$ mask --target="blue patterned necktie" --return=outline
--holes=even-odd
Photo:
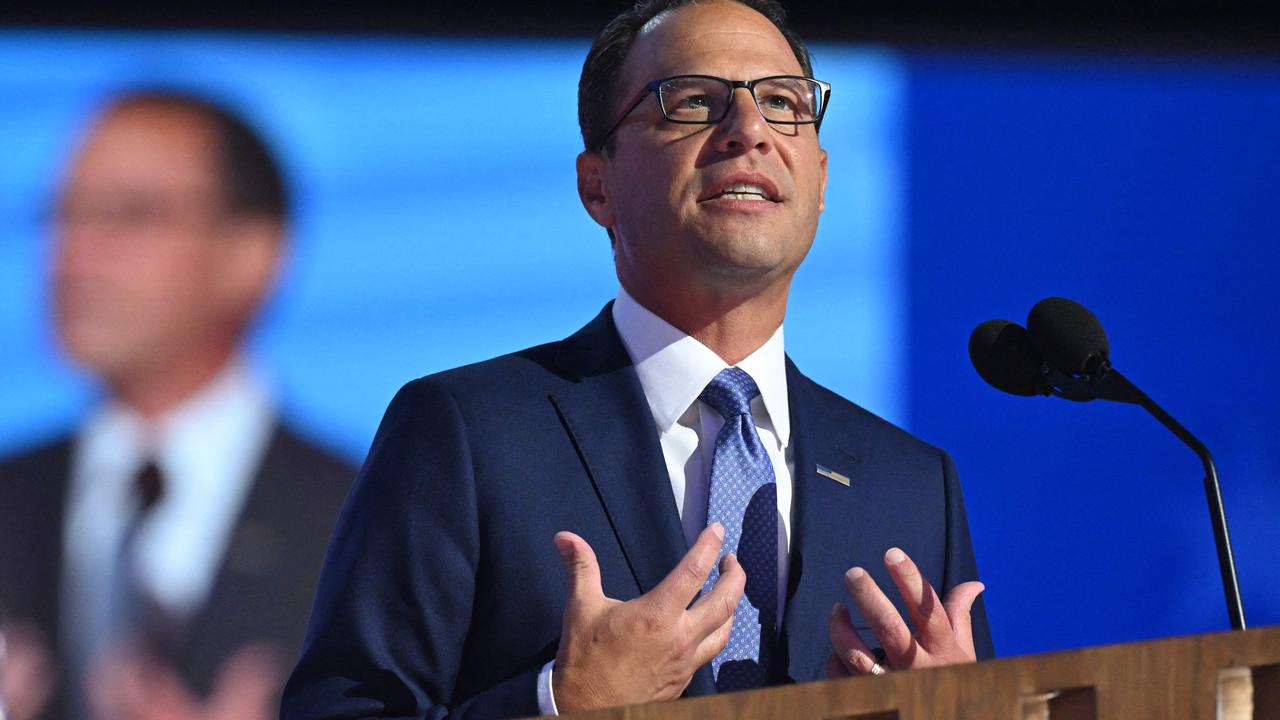
[[[721,370],[699,397],[725,419],[717,438],[711,467],[707,522],[721,522],[726,532],[720,555],[735,552],[746,574],[746,590],[736,609],[730,638],[725,648],[711,663],[717,689],[722,692],[759,687],[765,683],[776,638],[777,602],[777,489],[773,466],[761,442],[750,409],[750,401],[760,393],[751,376],[737,367]],[[720,575],[715,567],[702,590],[708,593]]]

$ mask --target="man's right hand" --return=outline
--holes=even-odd
[[[599,566],[594,551],[581,537],[569,532],[556,533],[554,541],[565,565],[569,592],[552,682],[556,706],[560,713],[679,698],[697,669],[712,660],[725,646],[729,638],[734,612],[744,591],[746,577],[734,554],[725,555],[720,564],[720,575],[712,590],[689,607],[708,578],[723,541],[724,530],[718,523],[707,526],[678,565],[651,591],[626,603],[603,595]]]
[[[27,623],[14,623],[0,627],[0,718],[11,720],[34,720],[42,715],[56,685],[56,672],[53,656],[39,628]]]

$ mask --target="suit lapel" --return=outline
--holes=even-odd
[[[648,592],[676,566],[688,548],[680,521],[652,414],[632,362],[613,324],[611,302],[592,322],[562,344],[556,364],[576,383],[552,397],[607,515],[640,594]],[[695,672],[685,695],[708,695],[716,692],[709,664]]]
[[[302,643],[324,552],[332,530],[332,524],[356,470],[303,440],[278,421],[256,470],[247,498],[231,529],[231,533],[205,603],[192,616],[177,662],[187,682],[202,693],[207,692],[227,659],[251,642],[271,642],[288,658],[295,655]]]
[[[281,430],[278,425],[274,430],[263,458],[259,464],[243,507],[231,527],[231,533],[204,604],[189,619],[183,643],[174,659],[188,683],[202,692],[207,692],[225,660],[245,642],[277,639],[280,630],[274,608],[284,602],[279,594],[289,583],[287,577],[290,573],[287,538],[290,530],[280,519],[281,490],[268,480],[272,472],[271,466],[279,448]]]
[[[654,422],[636,372],[612,322],[611,303],[589,324],[562,344],[557,360],[558,366],[575,382],[552,397],[606,513],[640,593],[648,592],[676,565],[687,550]]]
[[[855,558],[867,558],[870,539],[865,522],[858,521],[869,512],[872,480],[861,474],[856,430],[832,414],[827,392],[802,375],[788,358],[787,371],[794,464],[793,518],[788,602],[784,613],[783,642],[787,677],[798,682],[820,679],[831,647],[824,622],[834,602],[847,599],[843,583],[843,573],[855,563]],[[842,476],[850,481],[847,486],[830,475]],[[819,466],[828,472],[820,475]]]

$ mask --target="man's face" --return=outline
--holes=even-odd
[[[620,280],[634,293],[667,293],[693,287],[724,294],[755,294],[770,286],[785,287],[810,247],[822,208],[827,162],[813,126],[772,126],[763,119],[746,89],[735,89],[729,116],[717,125],[683,125],[664,121],[656,95],[650,94],[614,133],[614,156],[601,158],[603,192],[608,199],[605,216],[592,215],[614,230],[616,259]],[[785,38],[763,15],[733,1],[690,5],[658,16],[638,37],[624,66],[619,101],[624,101],[650,81],[675,75],[704,74],[736,81],[775,75],[803,75],[801,67]],[[738,183],[764,186],[770,198],[726,196],[725,190]]]
[[[56,326],[62,343],[74,359],[113,382],[135,381],[167,365],[177,364],[219,342],[244,319],[242,271],[236,267],[240,255],[222,200],[218,175],[216,139],[211,125],[193,112],[161,105],[139,103],[112,110],[94,126],[73,161],[59,200],[53,283]]]

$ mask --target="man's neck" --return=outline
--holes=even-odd
[[[624,279],[623,286],[636,301],[673,326],[694,338],[714,352],[729,365],[735,365],[766,343],[784,321],[789,283],[782,283],[763,291],[749,294],[718,291],[700,288],[695,291],[677,292],[665,289],[654,291],[641,287],[631,287]]]
[[[184,362],[149,368],[135,378],[109,381],[110,393],[118,401],[130,407],[149,421],[153,421],[180,406],[210,384],[230,363],[234,355],[234,348],[228,347],[217,352],[204,353],[197,357],[188,359]]]

